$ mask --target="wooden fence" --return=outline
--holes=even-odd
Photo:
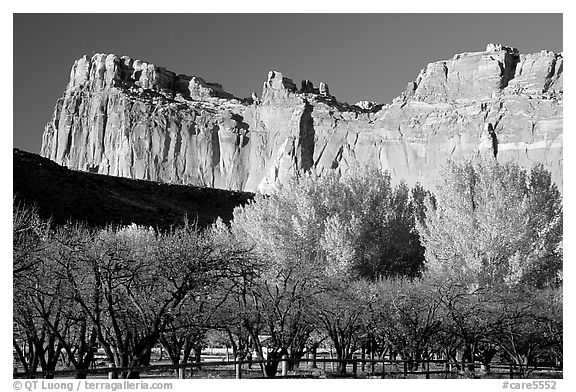
[[[557,367],[544,367],[532,366],[529,371],[520,369],[517,365],[496,363],[490,365],[490,373],[482,372],[472,372],[461,369],[473,364],[476,369],[480,369],[481,364],[455,363],[451,363],[445,360],[427,360],[419,362],[418,371],[410,368],[411,361],[386,359],[366,359],[357,358],[342,360],[329,358],[301,359],[295,371],[289,371],[290,360],[285,356],[280,362],[279,370],[274,378],[294,378],[313,377],[313,372],[319,372],[329,378],[336,377],[346,377],[355,378],[359,376],[382,378],[421,378],[430,379],[432,375],[436,378],[478,378],[487,374],[496,375],[500,378],[521,378],[531,374],[536,370],[552,373],[560,376],[552,378],[562,378],[562,369]],[[181,379],[191,377],[202,369],[209,368],[215,370],[227,368],[228,373],[231,369],[235,378],[242,379],[243,374],[256,365],[259,371],[260,365],[268,362],[264,360],[237,360],[227,361],[220,361],[203,361],[198,363],[164,364],[136,367],[115,367],[112,363],[105,367],[96,367],[91,369],[81,370],[80,369],[28,372],[20,372],[14,369],[13,378],[64,378],[75,377],[80,374],[112,379],[118,378],[121,373],[136,372],[140,374],[164,372],[168,372],[168,377],[164,374],[161,378],[177,377]],[[342,374],[336,372],[335,365],[342,362],[346,363],[346,372]]]

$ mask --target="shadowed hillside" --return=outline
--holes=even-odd
[[[13,191],[17,199],[37,206],[41,216],[45,218],[51,217],[55,223],[63,223],[71,219],[85,222],[92,226],[103,226],[109,224],[127,225],[133,223],[165,229],[175,224],[182,224],[185,214],[191,222],[197,221],[200,226],[205,226],[220,217],[225,221],[232,220],[232,211],[236,206],[244,204],[253,197],[253,193],[232,191],[192,186],[164,184],[149,181],[129,179],[70,170],[36,154],[13,149]]]

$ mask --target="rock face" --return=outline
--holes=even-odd
[[[201,78],[175,74],[163,68],[127,57],[97,54],[90,58],[85,56],[75,62],[64,96],[57,102],[53,117],[45,128],[41,154],[69,168],[131,178],[232,189],[264,192],[294,174],[309,171],[320,173],[330,170],[346,171],[350,167],[370,164],[390,171],[394,179],[432,187],[441,165],[449,158],[486,154],[502,161],[513,160],[528,168],[538,160],[552,171],[554,180],[562,188],[563,55],[550,52],[524,55],[512,48],[489,43],[485,51],[459,54],[450,59],[429,64],[397,99],[387,105],[363,101],[354,105],[338,102],[323,81],[316,89],[310,80],[302,81],[301,88],[277,71],[270,71],[260,97],[240,99],[224,91],[221,85],[207,82]]]

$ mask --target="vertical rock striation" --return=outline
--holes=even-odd
[[[433,185],[440,167],[447,158],[486,154],[500,160],[514,160],[527,167],[538,161],[550,169],[557,184],[562,187],[562,121],[563,117],[562,54],[547,52],[525,55],[512,48],[489,43],[485,51],[459,54],[450,59],[429,64],[397,99],[390,104],[362,101],[354,105],[338,102],[322,81],[317,89],[310,80],[302,81],[301,88],[277,71],[270,71],[260,97],[240,99],[224,91],[221,85],[207,82],[201,78],[179,75],[160,67],[124,56],[98,54],[77,60],[71,70],[70,81],[62,98],[57,101],[52,120],[46,125],[41,154],[70,168],[110,175],[165,182],[264,192],[294,174],[309,171],[320,173],[330,170],[345,171],[354,166],[370,164],[390,171],[394,179]]]

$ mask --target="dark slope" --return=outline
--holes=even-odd
[[[182,223],[185,215],[192,222],[197,220],[199,226],[203,227],[220,217],[225,221],[231,221],[234,207],[244,204],[255,196],[251,193],[231,191],[202,187],[166,184],[101,175],[71,170],[36,154],[13,149],[13,192],[17,199],[31,205],[35,204],[43,218],[52,217],[54,223],[62,224],[71,219],[86,222],[89,226],[128,225],[132,223],[163,229]]]

